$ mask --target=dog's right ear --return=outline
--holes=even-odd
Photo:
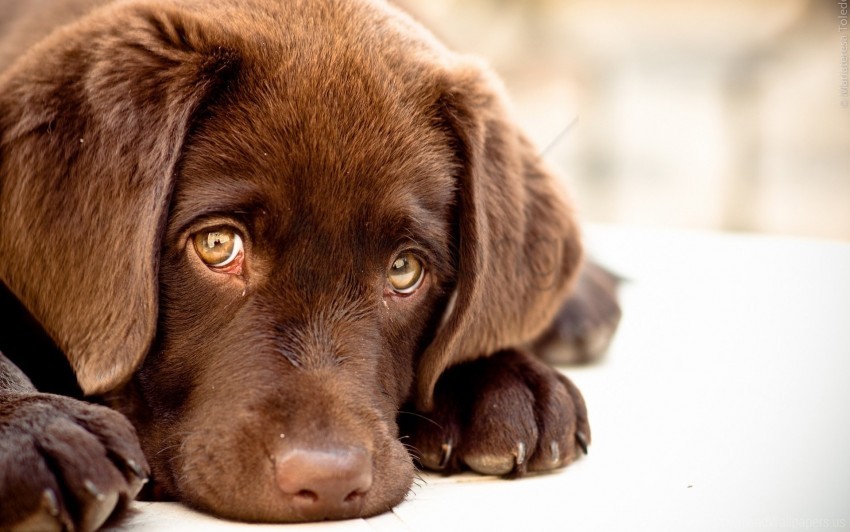
[[[524,347],[534,340],[551,321],[573,284],[583,254],[576,220],[569,203],[535,149],[519,130],[506,108],[498,83],[487,69],[462,58],[447,69],[438,84],[440,124],[452,140],[457,162],[457,280],[453,298],[435,337],[420,359],[417,374],[416,405],[422,411],[428,411],[433,404],[433,390],[442,373],[451,366],[493,354],[503,349]]]
[[[223,35],[212,35],[210,22],[200,23],[192,13],[141,3],[118,4],[95,12],[76,23],[56,31],[0,75],[0,279],[32,313],[67,356],[85,394],[103,393],[125,382],[142,361],[154,337],[157,317],[158,256],[179,155],[194,117],[204,103],[222,93],[240,68],[240,59]]]

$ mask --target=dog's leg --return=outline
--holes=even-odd
[[[465,468],[486,474],[521,476],[527,472],[554,469],[566,465],[587,449],[590,439],[590,430],[584,401],[578,389],[563,375],[526,351],[506,350],[484,358],[450,368],[441,376],[435,391],[433,411],[425,415],[401,415],[399,419],[402,432],[410,437],[410,442],[423,467],[449,473]]]
[[[96,530],[118,508],[122,507],[136,496],[148,476],[148,467],[138,443],[134,429],[122,415],[108,408],[57,395],[39,393],[21,370],[0,352],[0,502],[0,530]]]
[[[575,287],[571,295],[564,303],[552,324],[533,345],[533,350],[549,363],[556,364],[571,364],[592,362],[598,360],[606,352],[615,333],[621,317],[621,312],[617,292],[622,279],[613,273],[591,260],[586,260],[583,264]]]

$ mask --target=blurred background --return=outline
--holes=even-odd
[[[841,16],[842,3],[831,0],[708,0],[685,2],[665,0],[408,0],[398,2],[454,49],[482,56],[501,75],[513,100],[516,116],[571,190],[584,220],[595,222],[760,232],[850,241],[850,111],[847,93],[847,19]],[[576,117],[575,127],[562,134]]]

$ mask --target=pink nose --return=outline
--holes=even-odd
[[[372,467],[369,453],[361,447],[342,447],[326,449],[308,449],[298,448],[288,449],[279,454],[276,460],[276,483],[283,493],[290,496],[293,509],[305,519],[331,519],[357,516],[362,507],[365,496],[372,484]]]

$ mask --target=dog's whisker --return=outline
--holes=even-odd
[[[444,428],[439,423],[432,419],[422,414],[416,412],[400,410],[396,413],[403,415],[408,415],[420,418],[433,424],[442,430]]]
[[[175,444],[164,446],[159,449],[159,450],[154,454],[159,455],[166,451],[182,446],[182,443],[175,443]]]

